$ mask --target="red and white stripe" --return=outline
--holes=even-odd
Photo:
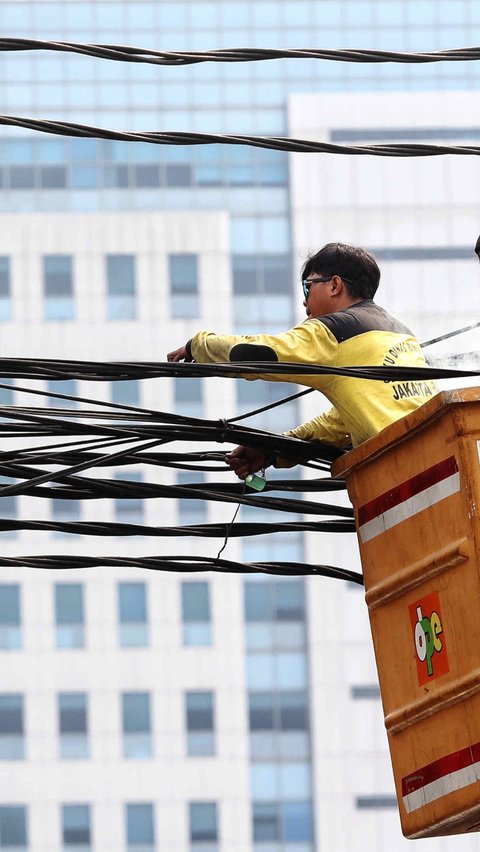
[[[459,491],[460,487],[460,475],[455,457],[452,456],[427,469],[361,506],[358,511],[358,529],[362,542],[367,542],[391,528]]]
[[[480,781],[480,744],[478,742],[468,747],[445,756],[419,769],[402,779],[402,798],[406,811],[410,813],[450,793]]]

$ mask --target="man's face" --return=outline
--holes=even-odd
[[[307,289],[307,294],[303,303],[306,309],[307,317],[314,317],[323,316],[332,312],[333,305],[331,295],[332,276],[324,275],[322,273],[312,272],[305,280],[305,286]]]

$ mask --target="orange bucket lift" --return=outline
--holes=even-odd
[[[371,627],[403,833],[410,838],[457,834],[480,830],[480,387],[441,393],[412,414],[399,421],[336,461],[332,475],[344,478],[354,507]]]

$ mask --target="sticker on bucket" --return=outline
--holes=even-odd
[[[455,456],[451,456],[395,486],[362,506],[358,509],[358,530],[363,544],[450,496],[460,491],[460,475]]]
[[[448,672],[449,667],[443,620],[438,592],[434,592],[408,606],[413,634],[413,638],[418,680],[420,686]]]
[[[408,814],[446,795],[476,783],[480,780],[480,743],[478,742],[467,747],[444,756],[414,771],[402,779],[402,800]]]

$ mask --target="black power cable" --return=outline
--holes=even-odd
[[[251,147],[288,152],[313,153],[324,153],[348,155],[371,155],[387,157],[416,157],[437,156],[449,154],[458,155],[480,155],[480,146],[470,145],[438,145],[423,143],[401,143],[362,145],[340,145],[332,143],[273,136],[258,136],[186,132],[122,131],[112,130],[76,123],[16,116],[0,115],[0,125],[17,127],[62,136],[140,142],[159,145],[169,145],[190,146],[211,144],[232,145],[245,145]]]
[[[184,51],[162,51],[129,46],[109,44],[95,44],[7,37],[0,39],[0,51],[16,51],[43,50],[84,55],[97,58],[134,63],[144,63],[169,66],[184,66],[206,62],[227,63],[261,61],[277,59],[305,59],[326,60],[357,63],[417,63],[421,64],[445,61],[472,61],[480,59],[480,47],[468,47],[437,51],[411,52],[363,49],[286,49],[232,48],[190,52]]]

